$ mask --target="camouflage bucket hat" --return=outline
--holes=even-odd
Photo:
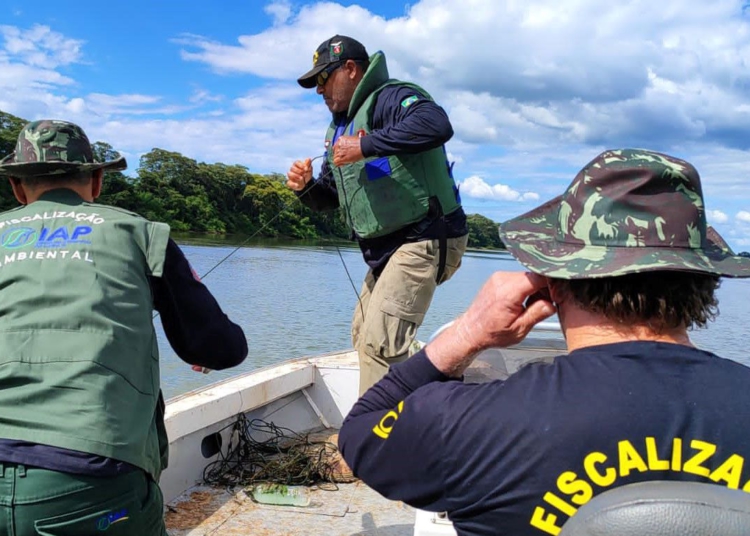
[[[42,120],[28,123],[19,134],[15,151],[0,161],[0,175],[23,177],[54,176],[79,171],[93,171],[101,168],[107,171],[125,170],[127,166],[125,159],[120,157],[110,162],[95,162],[91,145],[84,131],[78,126],[72,123],[55,120]]]
[[[732,277],[750,277],[750,258],[736,256],[715,230],[707,225],[699,174],[691,164],[671,156],[644,150],[623,149],[607,151],[599,155],[579,172],[564,194],[525,214],[501,224],[500,235],[507,248],[516,259],[533,272],[560,279],[577,279],[618,276],[639,272],[661,270],[699,272]]]

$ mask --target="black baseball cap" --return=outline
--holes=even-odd
[[[313,56],[313,68],[298,79],[298,83],[304,88],[309,89],[315,87],[317,75],[327,67],[332,64],[351,59],[357,61],[369,61],[369,56],[365,48],[361,43],[354,39],[343,35],[336,35],[320,44]]]

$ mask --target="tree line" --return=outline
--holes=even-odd
[[[119,172],[107,173],[99,202],[132,211],[148,219],[168,223],[174,231],[205,233],[255,235],[266,237],[284,237],[298,239],[349,238],[350,232],[340,211],[314,212],[301,203],[285,184],[287,178],[281,173],[261,174],[252,173],[245,166],[198,162],[177,152],[155,148],[141,157],[134,177]],[[479,214],[468,215],[469,231],[469,246],[476,248],[503,248],[495,222]],[[13,151],[19,133],[27,121],[0,110],[0,159]],[[109,143],[98,141],[92,144],[96,161],[102,161],[114,159],[119,155]],[[0,211],[16,207],[17,203],[7,182],[0,180]]]

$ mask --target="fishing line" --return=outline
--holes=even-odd
[[[360,294],[357,290],[356,286],[349,272],[340,250],[337,245],[336,246],[344,268],[357,298],[361,313],[363,322],[364,322],[365,316],[364,310]],[[346,199],[345,181],[340,167],[337,167],[337,171],[339,172],[340,182],[344,197]],[[344,202],[344,209],[346,212],[349,223],[353,221],[350,213],[348,204]]]
[[[204,274],[200,279],[202,280],[232,256],[253,238],[274,222],[278,218],[283,214],[285,210],[289,209],[294,202],[284,204],[281,211],[258,230],[239,245]],[[364,313],[363,306],[356,286],[346,264],[339,246],[334,244],[350,283],[358,300],[364,319]],[[313,185],[306,191],[294,199],[299,200],[310,192],[319,182],[313,180]],[[311,159],[311,163],[316,160],[325,157],[327,154],[322,154]],[[340,168],[337,168],[341,179],[342,188],[343,186],[343,176]],[[344,207],[351,222],[351,217],[347,205]]]
[[[284,211],[290,208],[294,201],[287,204],[284,204],[282,209],[270,220],[254,233],[241,243],[227,255],[223,258],[204,274],[200,278],[201,280],[206,277],[238,251],[252,239],[260,233],[282,215]],[[299,196],[296,196],[295,200],[299,200],[317,185],[317,181],[312,181],[313,185],[305,192]],[[311,163],[316,160],[324,157],[327,155],[323,154],[311,159]]]
[[[282,208],[278,213],[259,229],[238,245],[232,251],[219,261],[198,279],[203,280],[205,278],[230,258],[249,242],[269,226],[297,201],[309,193],[319,183],[313,180],[312,185],[308,190],[296,197],[294,201],[283,204]],[[356,286],[345,262],[339,246],[334,244],[351,285],[360,303],[360,309],[363,310],[360,298]],[[311,159],[311,163],[326,156],[326,154],[322,154]],[[151,319],[154,319],[160,314],[156,311]]]

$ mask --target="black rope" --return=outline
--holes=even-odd
[[[244,414],[239,414],[236,421],[220,431],[232,428],[230,445],[226,453],[220,452],[219,459],[206,465],[203,474],[203,479],[206,484],[225,487],[246,486],[261,482],[266,482],[290,486],[300,485],[309,486],[316,486],[321,489],[332,490],[338,489],[336,482],[350,481],[354,479],[342,473],[342,461],[335,444],[325,441],[312,441],[308,434],[300,434],[286,428],[258,419],[248,420]],[[261,437],[266,439],[255,439]]]

